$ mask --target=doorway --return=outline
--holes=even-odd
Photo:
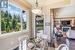
[[[35,30],[36,36],[39,36],[44,33],[44,16],[42,15],[36,15],[35,20]]]

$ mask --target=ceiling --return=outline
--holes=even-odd
[[[51,4],[56,3],[63,1],[64,0],[37,0],[39,4],[40,8],[42,6],[47,6]],[[28,2],[33,6],[35,5],[36,0],[25,0]]]

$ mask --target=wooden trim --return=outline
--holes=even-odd
[[[10,0],[8,1],[22,8],[23,10],[27,9],[31,9],[32,6],[27,2],[23,0]]]
[[[56,19],[70,19],[68,18],[72,19],[71,18],[75,19],[75,17],[63,17],[61,18],[53,18]]]

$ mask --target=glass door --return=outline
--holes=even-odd
[[[44,33],[44,17],[39,15],[36,15],[35,22],[35,28],[36,36],[39,36]]]

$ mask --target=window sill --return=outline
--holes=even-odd
[[[13,32],[2,34],[0,34],[0,39],[8,38],[12,37],[16,37],[26,34],[26,35],[30,32],[26,30],[22,30],[24,31]]]

